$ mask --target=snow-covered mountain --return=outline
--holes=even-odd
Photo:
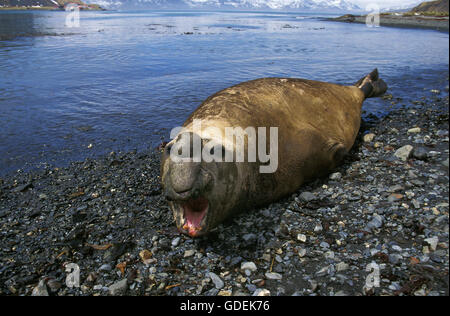
[[[186,8],[197,9],[211,9],[215,8],[220,9],[257,9],[286,10],[292,9],[301,10],[319,10],[348,11],[361,10],[360,7],[347,0],[95,0],[95,2],[103,7],[110,8],[147,8],[162,9],[177,8],[182,9]]]
[[[384,4],[383,6],[383,2],[380,6],[381,11],[405,11],[409,10],[422,2],[422,1],[418,0],[420,1],[408,1],[407,3],[397,4]]]
[[[226,5],[245,8],[258,8],[281,9],[328,9],[351,10],[359,9],[359,7],[345,0],[183,0],[189,5],[194,7],[197,6],[209,5],[222,6]]]

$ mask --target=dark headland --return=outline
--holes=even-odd
[[[380,14],[380,26],[404,27],[409,28],[423,28],[449,32],[449,0],[439,0],[439,1],[425,2],[410,10],[405,12],[385,12]],[[348,14],[335,18],[328,19],[334,21],[352,23],[366,23],[367,15],[359,15]]]
[[[0,0],[0,10],[65,10],[65,8],[68,4],[77,5],[80,10],[91,11],[101,11],[105,10],[100,6],[96,4],[87,4],[80,0]]]

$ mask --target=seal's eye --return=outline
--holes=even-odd
[[[168,155],[170,155],[170,151],[171,151],[173,145],[171,144],[167,144],[164,149],[164,153]]]

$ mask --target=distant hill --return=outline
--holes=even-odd
[[[438,1],[434,1],[424,2],[413,8],[410,12],[417,13],[437,12],[442,13],[449,13],[449,0],[436,0]]]
[[[65,4],[72,3],[77,4],[85,8],[92,9],[101,9],[98,5],[87,4],[80,0],[0,0],[0,7],[44,7],[53,8],[64,7]]]
[[[43,6],[48,7],[57,6],[56,1],[54,2],[50,0],[0,0],[0,6],[8,7],[12,7],[33,6]]]

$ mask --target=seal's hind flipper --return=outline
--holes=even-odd
[[[386,91],[388,87],[386,83],[381,79],[380,80],[378,70],[376,67],[373,71],[366,76],[360,79],[355,85],[362,90],[366,98],[377,97],[383,95]]]

